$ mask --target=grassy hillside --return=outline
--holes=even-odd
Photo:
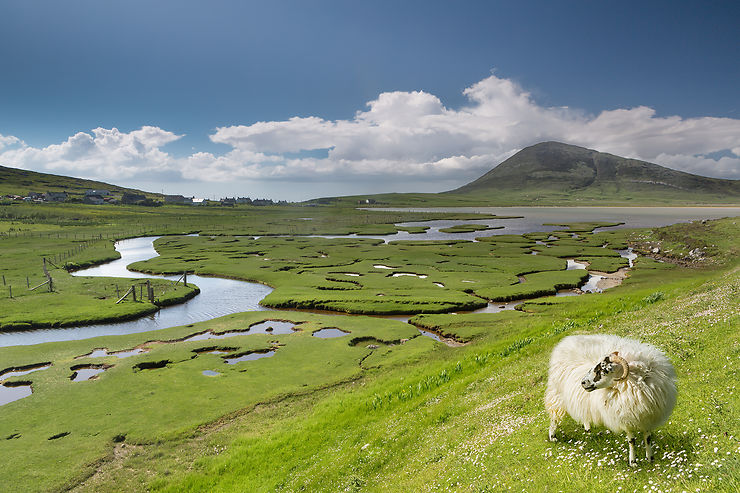
[[[576,146],[553,142],[544,142],[524,149],[503,162],[475,181],[449,192],[453,194],[462,194],[488,192],[496,190],[537,190],[557,192],[574,192],[594,188],[603,193],[608,191],[626,195],[644,193],[652,191],[723,196],[740,197],[740,180],[725,180],[700,176],[674,170],[650,163],[633,159],[629,159]]]
[[[576,146],[553,142],[545,142],[523,149],[476,180],[457,189],[438,194],[383,194],[322,199],[327,202],[355,203],[370,199],[380,204],[417,206],[488,205],[495,206],[518,205],[697,205],[734,205],[740,203],[740,180],[726,180],[700,176],[678,171],[647,162],[625,158]]]
[[[469,343],[455,348],[418,335],[414,327],[396,321],[365,317],[276,312],[245,313],[188,326],[149,333],[0,349],[0,370],[49,361],[52,367],[11,379],[15,382],[33,381],[34,395],[3,406],[0,426],[0,482],[13,491],[45,491],[70,488],[75,491],[455,491],[614,491],[616,481],[623,490],[702,491],[735,491],[740,484],[738,456],[740,409],[736,395],[738,344],[740,272],[736,253],[731,250],[740,232],[734,219],[695,224],[687,229],[664,228],[632,234],[622,229],[611,237],[650,250],[660,243],[663,263],[642,256],[623,285],[600,295],[545,298],[524,304],[524,310],[489,314],[431,314],[415,316],[412,322]],[[629,468],[626,463],[626,440],[599,429],[588,435],[572,421],[563,426],[564,439],[554,445],[547,441],[547,421],[542,404],[549,352],[562,336],[581,332],[608,332],[637,337],[661,346],[678,368],[680,401],[670,422],[657,433],[656,464]],[[290,334],[248,333],[253,324],[275,319],[295,322],[299,331]],[[72,368],[82,364],[113,365],[91,382],[71,382]],[[274,349],[274,356],[228,366],[224,357]],[[187,336],[208,331],[242,331],[225,340],[184,340]],[[312,337],[314,330],[336,327],[348,334],[331,340]],[[134,348],[149,351],[121,359],[109,353]],[[509,236],[507,249],[529,244],[531,238]],[[593,254],[588,245],[570,245],[566,234],[561,247]],[[711,246],[700,260],[691,255],[699,241]],[[107,348],[108,356],[94,359],[89,353],[96,348]],[[220,376],[203,375],[203,370],[216,370]],[[215,348],[226,354],[208,354]]]
[[[527,307],[526,321],[504,315],[429,315],[433,322],[454,331],[476,326],[479,336],[473,344],[459,349],[439,346],[420,359],[414,357],[390,366],[382,360],[365,360],[370,371],[360,380],[316,393],[267,402],[246,413],[216,423],[181,441],[137,446],[107,460],[96,475],[77,490],[104,491],[118,487],[134,490],[149,487],[156,491],[442,491],[736,491],[740,486],[739,437],[740,407],[736,394],[738,343],[740,273],[736,258],[709,271],[699,266],[686,270],[664,264],[638,270],[625,286],[606,295],[533,303]],[[676,367],[679,377],[679,401],[671,420],[656,434],[656,462],[648,465],[642,458],[637,468],[627,467],[625,438],[599,429],[589,433],[569,420],[558,443],[547,442],[547,420],[542,403],[549,351],[566,334],[605,332],[640,338],[664,349]],[[723,232],[712,231],[716,238],[727,238]],[[736,226],[729,232],[737,239]]]
[[[0,166],[0,195],[18,195],[25,196],[30,192],[44,193],[49,192],[60,192],[65,191],[72,197],[82,198],[88,189],[105,189],[116,195],[121,195],[125,192],[144,194],[149,197],[161,198],[161,194],[150,193],[97,181],[58,175],[43,173]]]

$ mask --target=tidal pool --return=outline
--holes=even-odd
[[[265,334],[278,335],[291,334],[296,331],[296,324],[290,322],[271,320],[269,320],[250,326],[247,331],[248,334]]]
[[[32,389],[30,384],[26,383],[20,383],[18,384],[0,384],[0,406],[4,405],[23,398],[32,395]]]
[[[224,358],[225,363],[233,365],[234,364],[245,361],[251,361],[274,356],[276,349],[272,349],[267,351],[262,351],[252,352],[241,355],[236,356],[229,358]]]
[[[8,378],[25,375],[38,371],[47,369],[52,365],[49,363],[39,363],[41,364],[17,368],[12,368],[2,372],[0,372],[0,380],[4,380]]]
[[[79,356],[75,359],[87,357],[95,358],[111,356],[115,356],[120,359],[129,357],[147,352],[147,350],[139,348],[134,349],[130,350],[126,350],[109,353],[106,348],[99,348],[94,350],[90,353],[85,355]]]
[[[474,239],[478,237],[506,234],[517,234],[552,231],[563,227],[547,223],[559,224],[577,222],[623,223],[615,228],[634,227],[654,227],[688,221],[740,215],[740,207],[477,207],[466,208],[380,209],[373,210],[437,212],[474,212],[520,217],[494,218],[476,221],[465,220],[504,228],[470,233],[441,233],[438,229],[463,223],[460,221],[437,221],[399,224],[398,226],[423,226],[428,228],[424,233],[411,235],[405,232],[392,235],[376,236],[368,235],[318,236],[326,238],[379,238],[386,242],[400,240]],[[0,347],[7,346],[36,344],[46,342],[84,339],[98,336],[136,333],[208,320],[224,315],[245,311],[266,310],[258,302],[273,290],[261,284],[219,278],[190,275],[187,279],[200,287],[201,293],[185,303],[163,308],[154,314],[127,322],[54,329],[45,329],[0,333]],[[158,256],[151,243],[158,237],[142,237],[116,242],[116,248],[121,254],[121,259],[73,273],[78,276],[103,276],[129,278],[163,278],[175,281],[179,276],[155,276],[129,271],[125,267],[134,262]],[[630,250],[619,251],[631,264],[635,256]],[[586,284],[586,290],[594,289],[599,280],[595,278]],[[200,335],[203,338],[222,338],[226,335]],[[360,276],[356,273],[343,272],[339,274]],[[376,268],[389,267],[377,263]],[[614,229],[609,227],[595,231]]]
[[[332,338],[341,337],[349,334],[349,332],[341,330],[337,328],[326,328],[313,332],[312,335],[313,337],[322,338]]]
[[[110,366],[98,365],[81,365],[70,368],[74,371],[70,377],[73,382],[87,381],[96,378],[98,374],[99,374],[110,368]]]
[[[428,276],[424,274],[409,273],[403,272],[398,272],[400,273],[395,273],[390,276],[393,277],[402,277],[406,276],[411,277],[417,277],[421,279],[426,279]]]

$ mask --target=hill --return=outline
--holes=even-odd
[[[30,192],[42,193],[47,192],[60,192],[65,191],[73,198],[79,198],[84,196],[86,190],[93,189],[105,189],[116,195],[121,195],[125,192],[143,194],[149,197],[160,197],[160,194],[151,193],[98,181],[52,174],[43,173],[32,171],[0,166],[0,195],[26,195]]]
[[[523,149],[479,178],[459,188],[442,193],[390,194],[345,197],[319,200],[323,202],[357,202],[365,200],[379,204],[424,206],[437,205],[604,205],[735,205],[740,203],[740,180],[728,180],[701,176],[674,170],[648,162],[626,158],[581,147],[555,142],[544,142]]]
[[[648,194],[657,194],[662,197],[679,196],[682,201],[690,198],[715,197],[719,200],[726,199],[736,201],[740,196],[740,180],[726,180],[701,176],[674,170],[648,162],[625,158],[580,147],[556,142],[545,142],[525,148],[476,180],[448,193],[455,194],[483,194],[493,191],[517,191],[521,193],[557,194],[561,193],[585,195],[593,194],[632,197]]]

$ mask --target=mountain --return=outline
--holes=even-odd
[[[681,202],[740,203],[740,180],[727,180],[700,176],[670,169],[653,163],[625,158],[581,147],[555,142],[544,142],[523,149],[476,180],[446,194],[483,197],[503,194],[508,197],[526,197],[530,200],[551,200],[558,197],[575,199],[638,200],[676,201]]]
[[[67,191],[71,198],[80,198],[84,196],[86,189],[105,189],[116,195],[120,195],[124,192],[143,194],[150,198],[159,197],[161,195],[118,186],[98,181],[37,172],[0,166],[0,195],[20,195],[24,196],[30,192],[38,193]]]

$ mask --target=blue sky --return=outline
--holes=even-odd
[[[146,1],[0,1],[0,165],[99,179],[154,191],[212,196],[245,195],[297,200],[324,195],[394,191],[443,191],[474,179],[517,150],[541,140],[559,140],[650,161],[694,173],[740,179],[740,4],[736,2],[635,2],[304,1],[236,2]]]

